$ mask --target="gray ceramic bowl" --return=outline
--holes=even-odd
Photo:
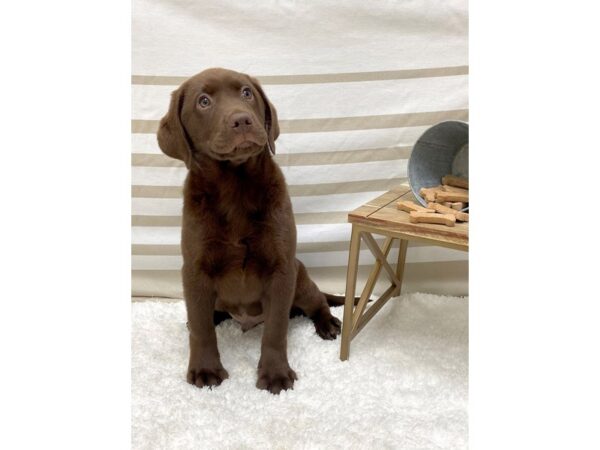
[[[440,185],[442,176],[449,174],[468,178],[468,144],[469,140],[468,123],[457,121],[446,121],[435,125],[426,130],[414,145],[408,164],[408,175],[411,188],[415,196],[422,205],[426,206],[427,202],[419,195],[420,188]]]

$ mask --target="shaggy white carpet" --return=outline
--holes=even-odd
[[[188,347],[184,302],[168,303],[147,301],[132,304],[132,446],[136,449],[303,449],[466,448],[468,435],[467,397],[468,393],[468,303],[466,298],[444,297],[425,294],[408,294],[391,300],[371,321],[352,343],[350,359],[344,363],[339,360],[340,340],[324,341],[317,336],[311,321],[303,316],[290,321],[288,348],[290,364],[299,377],[292,390],[276,396],[254,387],[263,325],[242,334],[238,323],[228,320],[217,327],[218,344],[223,364],[231,376],[214,390],[200,389],[185,383]],[[341,320],[343,308],[332,308],[332,313]]]

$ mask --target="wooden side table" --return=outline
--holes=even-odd
[[[414,224],[409,221],[409,214],[396,208],[396,202],[403,200],[412,200],[417,202],[408,186],[404,185],[395,188],[349,213],[348,220],[352,226],[343,321],[340,360],[349,359],[350,342],[391,297],[400,295],[408,244],[410,240],[424,241],[430,244],[461,250],[468,251],[468,223],[457,223],[454,227],[432,224]],[[361,240],[363,240],[376,259],[356,307],[354,303]],[[382,268],[392,284],[368,309],[366,307]],[[399,239],[399,252],[396,271],[388,264],[387,257],[395,239]],[[379,246],[372,235],[386,236],[383,246]]]

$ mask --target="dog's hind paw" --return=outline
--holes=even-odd
[[[320,312],[313,316],[312,319],[314,323],[317,334],[323,339],[328,340],[334,340],[341,332],[341,324],[340,320],[335,317],[328,311],[323,311],[325,312]]]

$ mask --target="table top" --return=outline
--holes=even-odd
[[[401,185],[366,203],[348,214],[348,221],[378,231],[384,234],[399,234],[406,238],[425,240],[440,245],[464,250],[468,250],[468,222],[456,222],[454,227],[436,224],[411,223],[409,219],[409,213],[397,209],[396,202],[410,200],[418,204],[409,186]]]

